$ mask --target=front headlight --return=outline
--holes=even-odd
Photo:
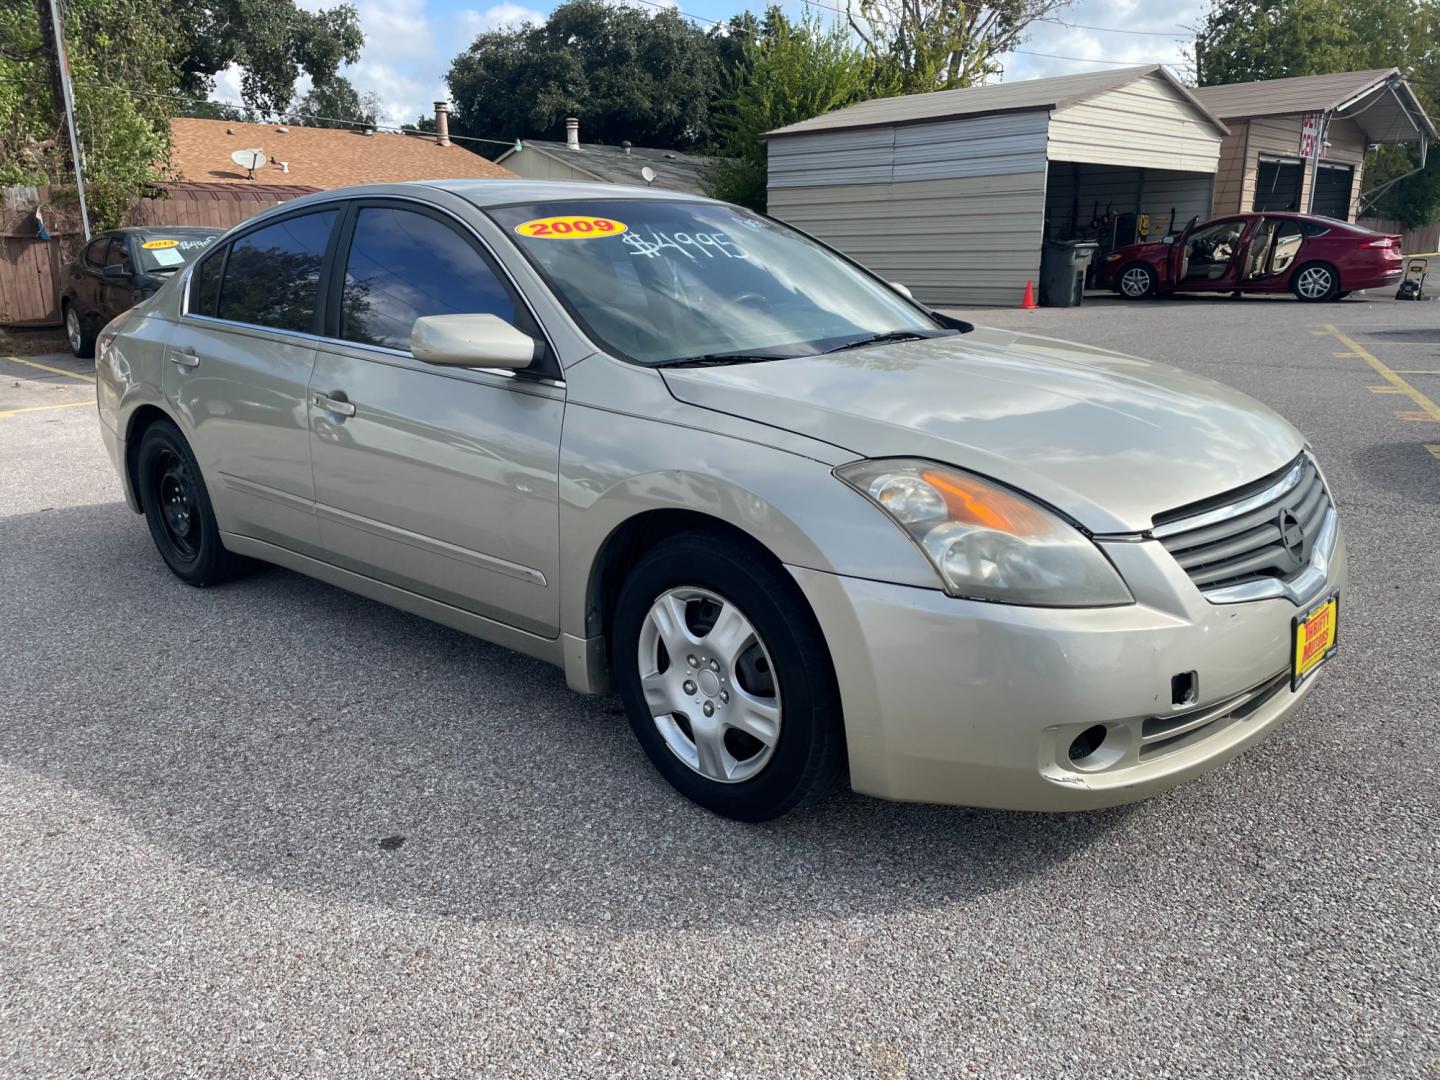
[[[953,596],[1032,606],[1067,607],[1109,606],[1133,603],[1132,595],[1111,564],[1091,540],[1049,510],[1007,489],[954,469],[912,458],[856,462],[836,469],[835,475],[865,496],[900,525],[932,563],[947,592]]]

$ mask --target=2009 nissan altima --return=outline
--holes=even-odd
[[[1335,645],[1347,566],[1332,495],[1303,437],[1278,415],[1238,392],[1179,370],[1062,341],[974,327],[917,305],[905,291],[781,223],[723,203],[653,190],[553,182],[460,181],[353,188],[297,199],[236,227],[174,281],[102,332],[97,362],[100,426],[132,509],[143,513],[161,557],[185,583],[212,586],[263,559],[557,664],[578,692],[619,691],[640,745],[666,780],[699,805],[740,820],[767,820],[815,800],[846,776],[855,790],[889,798],[1035,810],[1080,810],[1139,800],[1203,773],[1262,739],[1299,706]]]

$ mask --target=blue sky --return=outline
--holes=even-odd
[[[374,90],[383,102],[382,123],[399,124],[433,110],[432,102],[447,95],[443,81],[451,59],[482,30],[540,19],[555,5],[534,0],[504,0],[494,3],[459,0],[355,0],[367,40],[362,58],[345,72],[360,91]],[[1035,24],[1023,49],[1005,58],[1005,81],[1101,69],[1111,65],[1097,61],[1132,63],[1160,62],[1172,64],[1183,74],[1183,47],[1190,36],[1184,28],[1197,22],[1208,5],[1205,0],[1077,0],[1054,15],[1055,22]],[[720,21],[748,6],[725,0],[682,0],[678,8],[687,14]],[[237,72],[230,71],[219,78],[216,96],[224,100],[239,101]],[[844,8],[844,0],[819,0],[822,15],[830,15],[829,7]],[[334,0],[299,0],[303,7],[324,7]],[[798,15],[803,5],[787,2],[785,9]],[[761,11],[764,2],[748,5],[751,10]]]

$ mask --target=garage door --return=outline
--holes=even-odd
[[[1254,211],[1298,211],[1303,174],[1302,164],[1297,160],[1261,159],[1258,164],[1257,178],[1253,208]]]
[[[1318,172],[1313,207],[1314,214],[1327,216],[1343,221],[1349,219],[1354,167],[1320,163]]]

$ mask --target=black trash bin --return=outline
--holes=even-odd
[[[1043,244],[1038,303],[1042,306],[1055,306],[1060,307],[1079,306],[1083,303],[1084,285],[1088,265],[1091,257],[1098,247],[1095,241],[1047,241]]]

